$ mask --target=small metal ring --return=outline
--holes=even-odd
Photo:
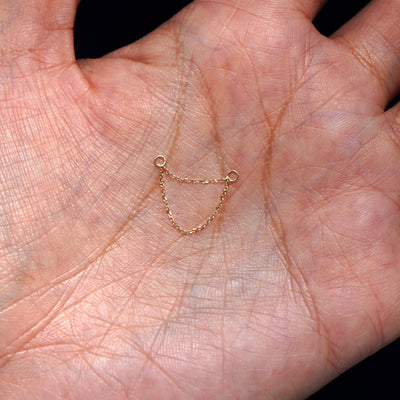
[[[227,175],[226,178],[226,180],[230,183],[236,182],[239,178],[239,173],[235,170],[230,170]],[[233,174],[233,178],[232,176]]]
[[[165,156],[161,155],[157,155],[159,156],[155,157],[154,162],[155,166],[161,168],[165,167],[166,163],[166,159]]]

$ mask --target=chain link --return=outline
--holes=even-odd
[[[230,185],[238,180],[239,176],[238,172],[234,170],[229,171],[225,178],[217,179],[195,179],[179,177],[169,171],[166,165],[166,157],[160,155],[155,158],[154,163],[160,170],[159,184],[161,189],[162,199],[169,219],[171,223],[181,234],[188,235],[198,232],[206,228],[215,218],[222,207],[229,189]],[[211,215],[201,224],[190,229],[183,229],[176,221],[171,211],[165,188],[164,174],[179,182],[199,184],[224,184],[224,188],[218,204]]]

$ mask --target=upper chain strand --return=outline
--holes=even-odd
[[[238,180],[239,176],[238,172],[234,170],[229,171],[225,178],[217,179],[195,179],[179,177],[169,171],[166,165],[166,158],[163,156],[157,156],[154,161],[156,166],[160,168],[160,175],[159,184],[161,189],[162,199],[169,219],[171,223],[181,234],[188,235],[198,232],[206,228],[215,218],[219,211],[222,207],[229,189],[230,185]],[[179,182],[202,184],[215,184],[222,183],[225,185],[218,204],[211,215],[201,224],[190,229],[183,229],[176,221],[171,211],[168,199],[166,194],[164,177],[165,173],[173,179]]]
[[[199,179],[185,178],[179,177],[170,172],[166,166],[162,167],[166,173],[173,179],[179,182],[193,183],[202,184],[213,184],[224,183],[228,180],[226,178],[218,179]]]

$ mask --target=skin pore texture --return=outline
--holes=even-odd
[[[400,1],[374,0],[330,38],[320,35],[311,22],[324,2],[320,0],[196,0],[149,36],[97,60],[75,60],[72,31],[78,0],[0,0],[0,398],[6,400],[101,399],[105,400],[302,399],[334,377],[400,335],[400,105],[384,110],[400,90]],[[170,225],[163,206],[154,159],[157,154],[165,154],[170,169],[180,177],[219,178],[234,168],[241,176],[231,188],[220,214],[204,231],[184,237]],[[217,206],[222,188],[214,185],[192,185],[165,179],[171,211],[185,229],[203,222]]]

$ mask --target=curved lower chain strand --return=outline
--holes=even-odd
[[[168,217],[173,226],[178,230],[181,234],[188,235],[198,232],[206,228],[215,218],[222,206],[224,202],[226,196],[228,192],[231,181],[227,178],[221,179],[216,179],[206,180],[196,179],[182,178],[178,177],[170,172],[165,165],[160,168],[160,186],[163,200]],[[224,183],[225,185],[219,202],[217,206],[211,215],[201,224],[191,229],[183,229],[176,221],[171,211],[165,189],[164,173],[166,173],[172,178],[179,182],[194,183],[205,184],[209,184]]]
[[[230,170],[225,178],[217,179],[196,179],[179,177],[169,171],[166,165],[167,161],[165,156],[159,155],[154,158],[154,163],[156,167],[160,168],[160,180],[159,184],[161,189],[162,197],[168,217],[173,226],[181,233],[185,235],[189,235],[200,231],[206,228],[215,218],[217,214],[222,207],[230,185],[238,180],[240,174],[235,170]],[[173,179],[179,182],[201,184],[217,184],[219,183],[224,184],[224,188],[218,204],[211,215],[201,224],[191,229],[183,229],[176,221],[171,211],[166,193],[165,187],[164,174],[168,175]]]

